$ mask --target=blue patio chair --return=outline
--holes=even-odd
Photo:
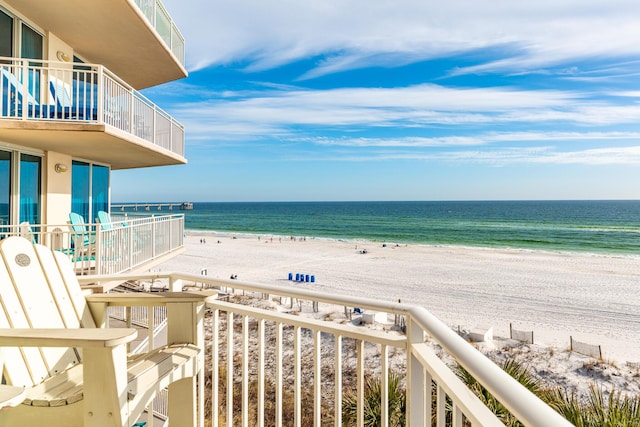
[[[72,253],[74,256],[74,260],[91,260],[95,254],[95,232],[91,231],[86,224],[84,219],[81,215],[71,211],[69,215],[70,224],[73,238],[72,241],[73,247]]]
[[[103,262],[118,262],[123,256],[123,254],[128,254],[132,249],[135,253],[142,245],[141,241],[133,228],[122,230],[128,226],[127,222],[114,223],[109,213],[104,211],[98,211],[97,221],[100,225],[100,242],[102,250],[100,255]]]
[[[0,66],[0,73],[2,76],[2,83],[0,86],[0,95],[2,106],[2,117],[22,117],[23,113],[23,109],[26,105],[27,111],[27,117],[32,118],[49,118],[52,111],[52,106],[48,105],[40,105],[31,93],[23,91],[23,86],[15,74],[11,72],[5,67]]]
[[[89,231],[84,219],[81,215],[74,212],[70,212],[69,217],[71,227],[74,233],[79,235],[83,238],[85,243],[89,244],[91,240]]]
[[[98,211],[98,216],[97,220],[100,224],[101,230],[110,230],[114,228],[114,224],[110,215],[110,214],[104,211]],[[119,223],[124,227],[128,226],[128,223],[123,221],[123,222]]]
[[[99,211],[97,221],[99,222],[101,230],[109,230],[113,229],[113,226],[110,214],[104,211]]]

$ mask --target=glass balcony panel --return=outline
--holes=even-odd
[[[136,0],[136,3],[138,7],[142,12],[150,23],[154,24],[154,16],[155,0]]]
[[[156,7],[156,15],[155,26],[156,30],[163,40],[167,46],[171,47],[171,41],[172,23],[170,17],[164,8],[160,6],[161,7]]]
[[[173,53],[183,65],[185,61],[184,40],[182,36],[175,25],[172,25],[172,34],[171,38],[172,42],[171,47]]]
[[[185,58],[184,51],[184,39],[171,17],[164,7],[161,1],[157,0],[136,0],[136,4],[140,10],[155,29],[165,43],[171,50],[180,63],[184,65]]]

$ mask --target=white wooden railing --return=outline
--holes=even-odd
[[[102,65],[0,57],[0,118],[33,121],[64,121],[106,124],[184,157],[184,126]]]
[[[341,427],[345,393],[356,393],[356,426],[363,426],[365,418],[365,378],[372,376],[380,379],[381,426],[388,427],[390,412],[388,389],[389,369],[401,374],[406,392],[406,426],[499,426],[503,425],[462,382],[434,351],[436,346],[463,367],[526,426],[568,426],[572,425],[422,307],[349,296],[330,295],[293,287],[281,287],[239,282],[186,274],[147,274],[142,276],[120,276],[120,280],[129,279],[166,280],[169,289],[180,290],[185,284],[218,289],[227,296],[253,294],[251,306],[219,300],[210,304],[211,364],[211,413],[212,426],[252,425],[259,426],[269,425],[318,426],[330,424]],[[368,326],[355,326],[338,317],[345,307],[357,307],[368,312],[384,312],[388,319],[406,318],[406,333],[386,331]],[[117,276],[98,278],[89,276],[80,279],[84,284],[100,280],[114,280]],[[332,320],[317,319],[310,307],[328,315]],[[303,308],[304,315],[289,311],[289,307]],[[255,308],[260,299],[268,300],[262,305],[271,309]]]
[[[102,224],[90,223],[82,225],[84,231],[74,230],[70,224],[38,224],[0,225],[0,239],[13,235],[20,235],[36,243],[40,243],[52,249],[61,251],[69,256],[75,267],[76,273],[80,275],[97,274],[114,274],[129,271],[146,263],[184,247],[184,214],[128,217],[114,215],[112,224]]]

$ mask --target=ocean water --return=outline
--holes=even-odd
[[[640,255],[640,201],[459,201],[453,202],[299,202],[261,203],[194,203],[194,211],[184,211],[187,230],[211,231],[227,233],[287,236],[300,236],[347,240],[367,240],[390,243],[514,248],[559,251]]]

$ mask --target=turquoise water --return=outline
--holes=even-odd
[[[368,240],[392,243],[412,243],[438,245],[458,245],[482,247],[500,247],[560,251],[626,254],[640,254],[640,201],[501,201],[497,202],[293,202],[271,203],[194,203],[194,211],[186,211],[186,229],[269,235],[318,237],[322,238]]]

